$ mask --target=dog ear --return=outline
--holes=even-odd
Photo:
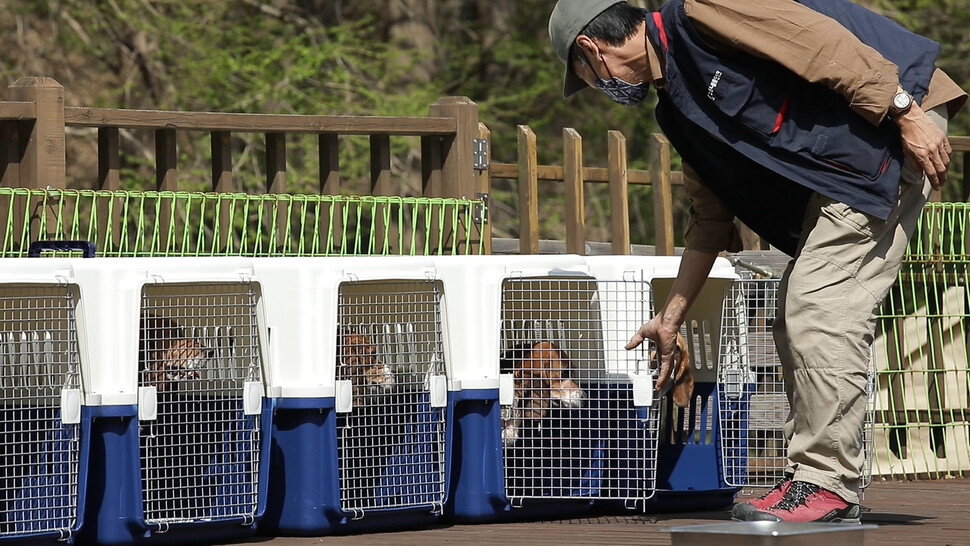
[[[686,341],[682,335],[678,333],[673,358],[674,368],[672,394],[674,403],[678,406],[684,408],[688,407],[693,393],[694,381],[690,361],[690,357]]]

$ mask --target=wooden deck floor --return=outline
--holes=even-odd
[[[421,546],[445,544],[481,544],[485,545],[524,544],[566,546],[571,545],[670,545],[671,538],[665,527],[722,522],[730,520],[728,509],[695,513],[628,515],[540,522],[466,525],[448,525],[408,531],[312,538],[283,538],[255,537],[243,543],[279,546],[308,546],[314,544],[368,546]],[[970,479],[903,482],[874,482],[865,493],[863,522],[879,525],[877,529],[866,531],[865,546],[889,544],[929,546],[945,546],[970,545]]]

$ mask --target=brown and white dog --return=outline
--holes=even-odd
[[[677,406],[684,408],[688,407],[693,393],[694,382],[687,342],[682,334],[678,332],[672,358],[673,370],[663,391],[669,391],[674,402]],[[656,350],[652,348],[649,355],[651,366],[659,365]]]
[[[139,370],[146,385],[155,386],[158,392],[174,390],[179,382],[199,378],[199,370],[207,364],[211,355],[199,342],[184,335],[183,328],[171,318],[142,313],[140,324],[139,349]]]
[[[532,345],[521,345],[507,351],[501,359],[500,366],[502,373],[512,373],[514,377],[514,401],[511,407],[502,407],[502,443],[507,446],[514,444],[519,439],[519,431],[523,424],[545,418],[553,404],[568,408],[582,407],[585,394],[575,381],[565,376],[568,369],[568,359],[564,352],[549,341],[541,341]]]
[[[377,355],[377,348],[370,336],[356,333],[346,333],[338,336],[338,345],[336,369],[336,376],[338,380],[351,380],[353,387],[353,396],[358,396],[388,392],[393,388],[395,381],[391,367],[385,364],[381,364]]]

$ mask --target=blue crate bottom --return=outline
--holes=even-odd
[[[446,497],[450,442],[445,424],[451,419],[451,403],[445,408],[430,408],[427,392],[403,392],[389,397],[390,404],[356,408],[352,414],[337,416],[332,398],[306,399],[281,399],[276,401],[276,416],[273,427],[268,511],[258,525],[259,533],[270,535],[311,536],[418,527],[437,522]]]
[[[68,537],[77,531],[81,521],[79,517],[82,506],[85,475],[81,448],[86,446],[81,437],[81,425],[65,425],[61,423],[59,408],[11,405],[0,408],[0,539],[7,540],[22,537],[59,539]]]
[[[515,519],[537,519],[569,517],[589,512],[626,512],[632,509],[651,512],[694,510],[724,507],[732,503],[738,488],[728,487],[723,479],[715,384],[697,382],[691,408],[677,410],[669,399],[660,400],[660,432],[654,437],[648,409],[632,406],[632,392],[628,385],[585,386],[590,404],[581,411],[563,409],[554,411],[541,429],[522,431],[529,440],[520,447],[503,448],[500,437],[501,417],[497,391],[462,392],[455,402],[454,455],[457,467],[446,513],[457,522],[478,522]]]
[[[235,425],[203,425],[195,414],[207,415],[210,422],[238,418],[237,424],[244,423],[253,416],[242,418],[237,406],[229,407],[222,401],[196,401],[182,408],[195,410],[177,425],[171,423],[174,417],[162,416],[161,424],[168,422],[186,438],[199,438],[194,447],[169,452],[162,475],[168,475],[170,491],[180,491],[193,513],[187,519],[146,521],[146,497],[142,463],[143,452],[140,439],[145,430],[139,426],[136,406],[112,406],[84,408],[91,418],[91,466],[89,480],[89,495],[79,539],[84,544],[180,543],[205,543],[224,542],[252,535],[265,507],[267,478],[268,443],[255,436],[253,430],[238,430]],[[238,444],[258,441],[258,461],[253,454],[243,456]],[[259,419],[263,428],[272,424],[272,406],[265,402]],[[178,503],[174,494],[169,497],[162,496],[161,508],[175,507]],[[238,509],[241,497],[248,501],[249,513],[241,516]],[[251,491],[251,483],[258,483],[258,491]],[[160,442],[176,442],[173,436]],[[247,478],[240,478],[238,472],[246,472]],[[214,498],[199,500],[204,494]]]
[[[445,409],[430,407],[428,392],[406,391],[380,395],[376,403],[355,407],[351,413],[337,416],[341,505],[347,511],[368,511],[419,508],[440,509],[445,495],[444,441]]]
[[[232,398],[187,398],[174,392],[159,395],[160,408],[177,408],[177,411],[159,412],[156,420],[140,424],[139,435],[144,518],[149,525],[162,526],[183,522],[190,523],[255,517],[258,491],[259,415],[244,415],[240,400]]]
[[[570,500],[579,498],[592,499],[645,499],[653,489],[653,470],[656,458],[656,427],[647,407],[633,407],[631,385],[588,383],[582,386],[587,398],[582,408],[565,408],[553,406],[546,417],[528,422],[519,432],[520,437],[514,444],[504,447],[505,495],[513,502],[554,497]]]
[[[455,439],[456,475],[447,514],[456,521],[469,522],[566,517],[586,513],[605,498],[624,504],[643,502],[652,495],[656,454],[655,419],[648,408],[633,406],[630,384],[589,383],[581,385],[587,398],[582,408],[552,408],[540,422],[524,423],[514,444],[503,447],[501,439],[501,413],[496,390],[462,392],[455,409]]]

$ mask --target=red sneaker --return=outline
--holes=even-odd
[[[744,521],[824,522],[860,523],[860,508],[858,504],[849,503],[834,493],[811,483],[797,481],[793,481],[782,499],[770,507],[751,511]]]
[[[792,476],[786,474],[783,480],[779,481],[773,488],[763,495],[757,498],[741,503],[734,505],[732,512],[732,519],[738,521],[745,521],[748,515],[753,512],[758,510],[762,510],[773,506],[782,499],[787,492],[792,482]]]

